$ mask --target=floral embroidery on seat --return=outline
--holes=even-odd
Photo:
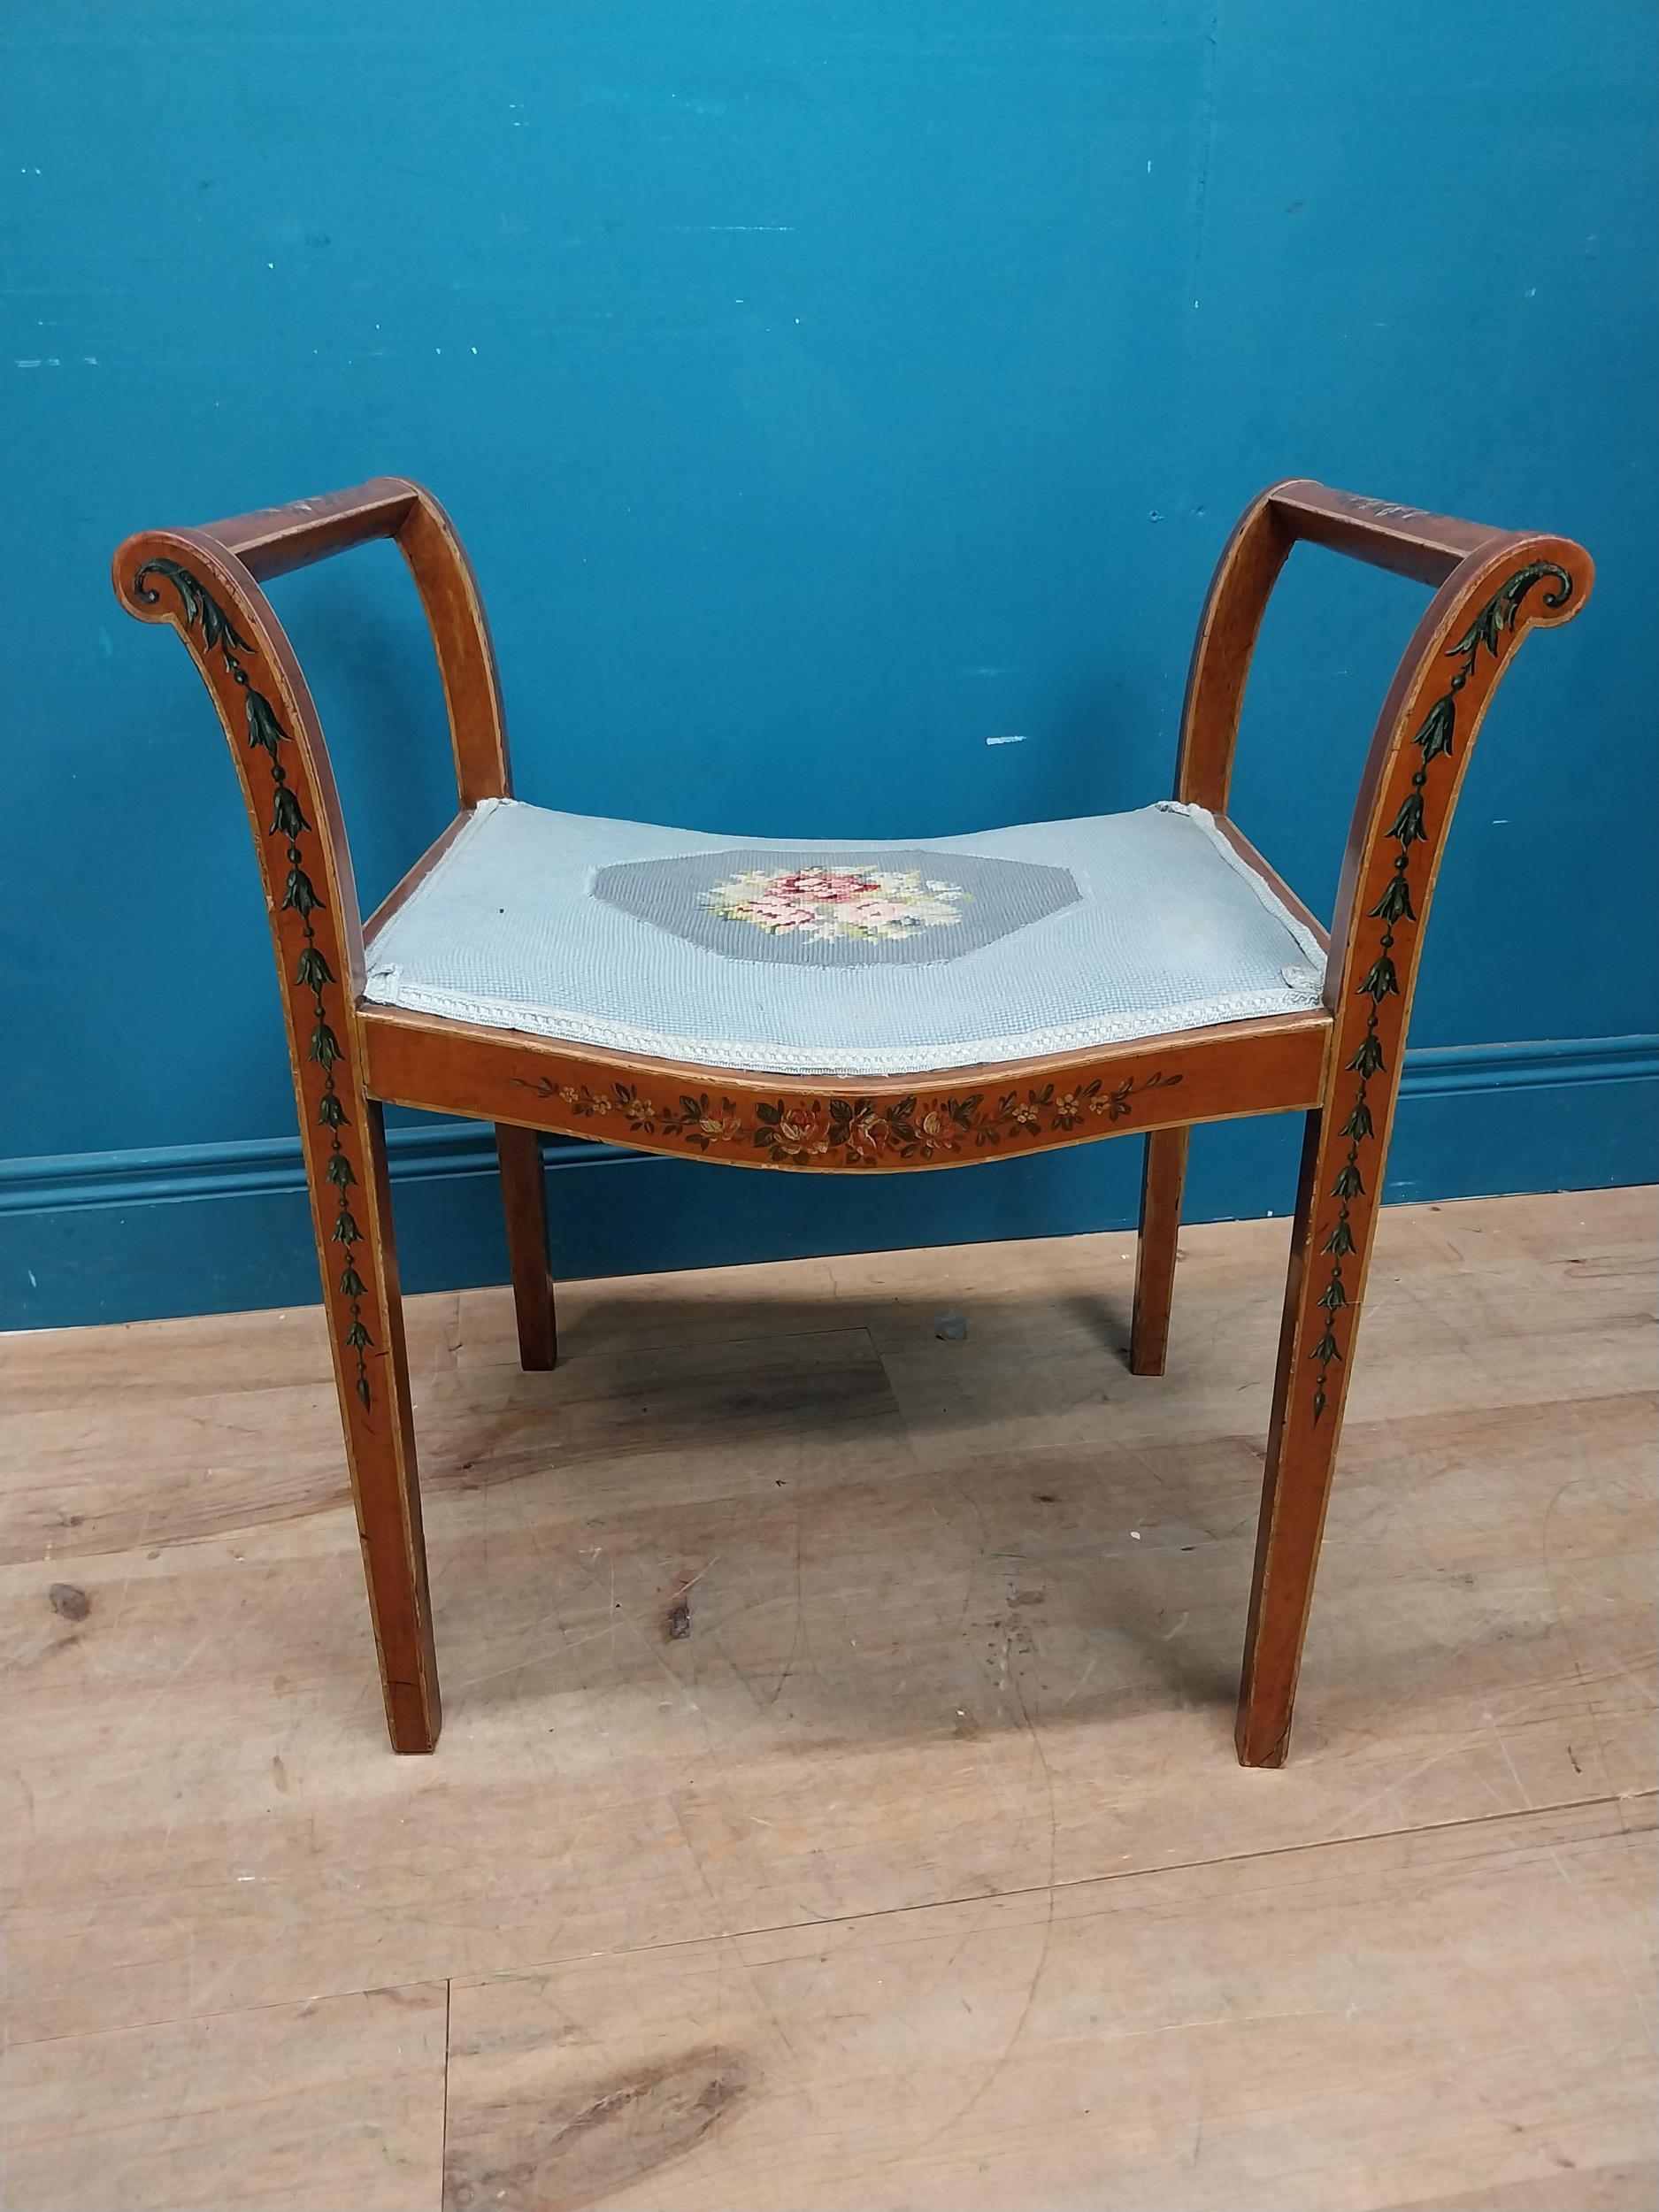
[[[999,856],[931,850],[923,846],[803,849],[777,847],[736,846],[609,863],[595,871],[588,888],[596,902],[727,962],[832,971],[942,964],[980,951],[1080,902],[1082,895],[1070,870]]]
[[[870,941],[909,939],[925,929],[961,923],[959,903],[972,895],[958,884],[924,878],[919,871],[819,866],[770,872],[755,868],[729,877],[703,893],[698,902],[724,919],[743,922],[773,935],[794,934],[807,941],[829,942],[849,938]]]

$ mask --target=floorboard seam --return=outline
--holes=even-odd
[[[447,2153],[449,2103],[449,2077],[450,2066],[453,1978],[445,1977],[445,2015],[442,2101],[439,2186],[436,2212],[442,2212],[447,2196]]]
[[[604,1955],[618,1959],[713,1941],[733,1941],[949,1909],[1053,1894],[1059,1890],[1104,1883],[1117,1883],[1224,1866],[1243,1866],[1302,1853],[1362,1846],[1402,1837],[1447,1833],[1509,1821],[1528,1822],[1554,1814],[1590,1810],[1605,1805],[1617,1815],[1620,1802],[1639,1793],[1607,1793],[1594,1797],[1525,1806],[1461,1819],[1324,1838],[1256,1851],[1081,1875],[1049,1884],[1038,1883],[1010,1889],[818,1916],[815,1918],[729,1930],[624,1947]],[[482,1982],[546,1971],[590,1955],[580,1953],[465,1978]],[[1607,1832],[1609,1838],[1624,1838],[1628,1832],[1621,1825]]]
[[[1609,1808],[1617,1819],[1620,1804],[1655,1792],[1627,1791],[1513,1809],[1461,1819],[1320,1839],[1256,1851],[1080,1875],[1062,1881],[819,1916],[815,1918],[703,1932],[618,1947],[602,1955],[615,1961],[706,1943],[749,1939],[857,1922],[1034,1897],[1094,1884],[1119,1883],[1221,1866],[1245,1866],[1296,1854],[1364,1846],[1402,1837],[1441,1834],[1508,1821],[1531,1823],[1553,1815]],[[401,1983],[371,1984],[319,1993],[311,1999],[278,1998],[201,2012],[174,2014],[102,2028],[72,2029],[50,2036],[5,2039],[0,2050],[136,2032],[177,2024],[346,1999],[436,1981],[435,1974]],[[524,1961],[498,1970],[459,1977],[470,1982],[488,1982],[546,1972],[595,1955],[584,1952]],[[446,2141],[449,2017],[454,1978],[445,1975],[446,2016],[444,2086]],[[1624,1839],[1632,1834],[1621,1825],[1608,1830],[1609,1839]]]

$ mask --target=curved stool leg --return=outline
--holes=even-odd
[[[1245,1765],[1278,1767],[1286,1760],[1302,1651],[1341,1428],[1346,1386],[1359,1325],[1394,1100],[1391,1085],[1378,1101],[1379,1154],[1370,1186],[1358,1175],[1352,1122],[1339,1126],[1333,1110],[1308,1115],[1292,1238],[1285,1309],[1271,1412],[1236,1732],[1239,1757]],[[1325,1213],[1333,1194],[1340,1208],[1333,1219]]]
[[[1571,541],[1478,531],[1453,525],[1458,559],[1419,625],[1385,702],[1355,813],[1339,894],[1325,1000],[1334,1017],[1322,1106],[1308,1118],[1293,1233],[1237,1726],[1238,1754],[1246,1765],[1279,1766],[1286,1757],[1300,1664],[1398,1095],[1420,947],[1446,835],[1481,719],[1517,643],[1530,627],[1570,620],[1584,603],[1591,582],[1588,557]],[[1310,512],[1331,519],[1333,495],[1320,492]]]
[[[1147,1140],[1129,1360],[1130,1371],[1143,1377],[1164,1373],[1181,1210],[1190,1130],[1180,1126],[1156,1131]]]
[[[334,1126],[308,1120],[301,1125],[325,1287],[339,1277],[361,1313],[379,1315],[376,1332],[335,1343],[334,1363],[355,1508],[390,1740],[399,1753],[426,1753],[435,1747],[441,1726],[441,1708],[414,1438],[408,1362],[391,1214],[382,1110],[378,1102],[357,1098],[362,1174],[349,1188],[340,1181]]]
[[[551,1371],[557,1363],[557,1334],[553,1286],[548,1265],[548,1223],[541,1140],[536,1132],[507,1125],[496,1125],[495,1138],[503,1188],[509,1252],[522,1368],[527,1371]]]

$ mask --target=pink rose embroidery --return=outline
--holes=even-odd
[[[702,894],[701,903],[726,919],[744,923],[770,933],[800,933],[810,941],[827,942],[844,938],[879,941],[908,937],[923,929],[959,924],[958,905],[970,895],[961,885],[921,877],[915,870],[882,870],[873,865],[868,869],[817,867],[774,872],[750,870],[720,882]]]

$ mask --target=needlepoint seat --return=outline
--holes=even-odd
[[[1242,1114],[1298,1110],[1306,1115],[1235,1734],[1245,1763],[1283,1762],[1380,1194],[1424,927],[1458,789],[1487,703],[1521,637],[1573,618],[1591,592],[1592,562],[1569,538],[1487,527],[1295,480],[1269,487],[1245,512],[1223,552],[1196,634],[1172,801],[1113,816],[887,842],[714,835],[561,813],[514,800],[494,653],[474,574],[444,510],[417,483],[387,479],[202,527],[143,531],[116,552],[116,595],[135,618],[173,626],[195,657],[232,744],[265,887],[388,1728],[398,1752],[431,1751],[441,1713],[382,1115],[387,1102],[495,1124],[522,1363],[550,1369],[557,1355],[540,1135],[555,1132],[745,1167],[862,1175],[964,1166],[1127,1133],[1147,1137],[1130,1367],[1164,1372],[1189,1126]],[[1269,594],[1294,546],[1304,540],[1435,588],[1383,703],[1360,786],[1329,935],[1226,816],[1243,687]],[[374,916],[359,918],[340,804],[314,701],[262,581],[377,536],[397,543],[430,620],[449,713],[460,810]]]
[[[1241,841],[1231,842],[1204,810],[1165,802],[1136,812],[930,840],[824,843],[747,840],[574,816],[505,799],[484,802],[366,942],[365,1002],[592,1046],[725,1068],[800,1076],[886,1078],[1005,1062],[1319,1006],[1324,977],[1324,935],[1294,910]]]

